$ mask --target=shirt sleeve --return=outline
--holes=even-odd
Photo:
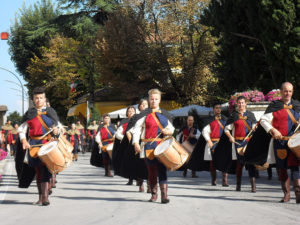
[[[201,134],[200,130],[197,129],[197,131],[195,137],[196,139],[200,139],[199,138]]]
[[[123,133],[123,126],[122,125],[120,126],[119,127],[116,132],[115,137],[120,140],[122,140],[124,136]]]
[[[95,139],[98,144],[102,143],[101,142],[100,129],[98,133],[97,131],[96,138]]]
[[[225,126],[224,132],[231,132],[229,131],[233,130],[233,123],[231,124],[229,124]]]
[[[203,136],[206,141],[209,141],[211,138],[210,139],[211,129],[209,124],[203,128],[202,133]]]
[[[18,131],[20,139],[20,140],[25,139],[26,139],[26,134],[28,129],[28,125],[27,122],[25,122],[19,126]]]
[[[264,128],[267,133],[273,128],[272,123],[273,117],[273,113],[269,113],[262,115],[260,123],[263,128]]]
[[[133,144],[138,143],[139,143],[140,137],[142,132],[143,126],[145,122],[145,118],[147,117],[142,117],[144,118],[139,119],[136,123],[132,130],[132,136],[133,134],[132,142]]]

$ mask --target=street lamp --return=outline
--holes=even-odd
[[[1,69],[10,73],[14,76],[16,77],[20,84],[19,86],[22,88],[22,115],[24,115],[24,87],[21,81],[16,74],[15,74],[9,70],[2,67],[0,67],[0,69]],[[13,83],[15,82],[7,81]]]

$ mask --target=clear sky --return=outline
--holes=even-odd
[[[21,89],[16,83],[20,84],[17,79],[10,73],[0,69],[0,105],[5,105],[8,107],[8,111],[6,115],[8,115],[10,112],[17,111],[21,114],[22,112],[22,94]],[[13,24],[16,13],[19,13],[19,9],[22,8],[23,3],[25,3],[26,7],[39,1],[37,0],[0,0],[0,32],[10,32],[10,26]],[[9,47],[6,40],[0,40],[0,67],[7,69],[17,75],[21,79],[22,84],[26,84],[21,75],[18,74],[9,54]],[[25,97],[25,107],[24,111],[26,111],[28,107],[28,100],[26,86],[25,89],[26,92]]]

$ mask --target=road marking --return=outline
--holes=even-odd
[[[11,180],[6,180],[6,176],[8,175],[12,175],[13,169],[13,164],[15,164],[11,161],[14,159],[6,159],[5,162],[4,169],[4,173],[2,175],[2,179],[1,183],[2,185],[5,181],[5,185],[2,186],[1,184],[0,189],[0,204],[2,203],[5,198],[9,185],[11,182]]]

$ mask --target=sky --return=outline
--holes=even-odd
[[[11,112],[18,111],[22,116],[22,90],[20,84],[18,80],[15,76],[8,72],[0,69],[0,105],[6,105],[8,109],[6,116]],[[27,7],[39,1],[37,0],[0,0],[0,32],[9,32],[10,28],[14,21],[16,13],[19,13],[19,9],[22,8],[24,2]],[[3,40],[0,40],[0,67],[4,68],[10,71],[16,75],[21,81],[22,85],[26,84],[21,75],[17,71],[11,58],[9,54],[9,47],[7,41]],[[28,108],[28,103],[27,90],[25,86],[24,87],[25,91],[24,96],[24,113]]]

